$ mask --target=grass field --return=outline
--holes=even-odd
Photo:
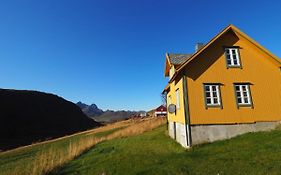
[[[55,149],[56,150],[61,150],[66,151],[70,143],[74,144],[80,140],[85,138],[94,137],[99,138],[111,134],[111,133],[128,126],[131,123],[125,122],[122,122],[114,124],[99,128],[69,136],[36,144],[28,146],[23,147],[9,151],[0,153],[0,175],[21,174],[29,174],[32,163],[37,155],[41,152],[45,150]]]
[[[38,175],[47,174],[56,169],[57,169],[86,152],[91,148],[98,143],[117,138],[121,138],[140,134],[144,132],[149,131],[167,122],[165,119],[161,119],[153,118],[155,119],[141,120],[130,120],[113,124],[103,127],[84,132],[69,136],[36,144],[19,148],[14,150],[9,151],[0,153],[0,175]]]
[[[193,175],[200,174],[204,175],[208,174],[219,175],[225,174],[230,175],[248,174],[246,175],[281,174],[281,131],[277,130],[269,132],[250,133],[239,136],[230,140],[220,141],[210,144],[201,145],[188,150],[184,149],[178,144],[168,137],[166,131],[166,126],[162,126],[152,131],[136,136],[124,138],[119,138],[103,142],[98,144],[92,149],[81,156],[70,162],[60,169],[50,174],[57,174],[64,175],[68,174],[77,175],[88,175],[101,174],[105,175],[150,174],[160,175],[164,174],[176,174],[174,175],[189,174]]]

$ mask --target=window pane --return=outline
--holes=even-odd
[[[233,62],[234,65],[238,65],[237,59],[234,59]]]
[[[211,99],[209,98],[206,99],[207,104],[211,104]]]
[[[210,92],[206,92],[206,97],[210,97]]]
[[[241,97],[241,92],[239,90],[237,93],[237,97]]]
[[[227,59],[227,64],[230,65],[231,65],[231,60],[229,59]]]
[[[246,91],[246,86],[244,84],[242,87],[243,92],[244,91]]]
[[[233,59],[237,60],[235,59],[237,59],[236,53],[233,53],[232,55]]]
[[[247,92],[243,92],[243,96],[246,97],[248,96]]]
[[[249,103],[248,98],[244,98],[244,103]]]
[[[216,91],[216,86],[212,86],[212,90],[215,91]]]
[[[229,49],[224,50],[226,51],[226,54],[229,54]]]
[[[236,86],[235,87],[236,91],[240,91],[240,87],[238,85]]]
[[[217,97],[217,93],[215,92],[213,92],[213,97]]]
[[[214,104],[218,104],[218,99],[216,98],[214,98]]]
[[[205,90],[208,91],[210,90],[210,87],[209,86],[205,86]]]
[[[241,98],[237,98],[237,101],[239,104],[242,103],[242,99]]]

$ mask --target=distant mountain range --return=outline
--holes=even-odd
[[[89,129],[99,126],[101,125],[85,115],[77,105],[56,95],[34,91],[18,90],[0,89],[0,150],[5,150],[32,143],[44,140],[58,137]]]
[[[146,111],[127,111],[123,110],[119,111],[109,110],[103,111],[102,109],[98,108],[96,104],[94,104],[88,105],[80,101],[77,103],[76,103],[87,116],[93,118],[95,121],[103,123],[110,123],[118,121],[125,120],[129,118],[134,115],[141,113],[143,113]]]
[[[96,104],[86,105],[88,104],[82,103],[80,100],[77,104],[84,113],[89,117],[93,117],[102,115],[104,112],[104,111],[98,108]]]

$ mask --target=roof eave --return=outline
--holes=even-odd
[[[162,92],[163,95],[164,93],[169,91],[170,87],[170,84],[167,84]]]
[[[246,34],[242,32],[242,31],[235,27],[236,26],[231,25],[232,28],[234,29],[233,32],[239,35],[247,40],[253,44],[267,54],[272,58],[273,58],[278,65],[281,66],[281,62],[280,58],[279,58],[273,54],[268,50],[261,45],[253,39]]]
[[[169,54],[168,53],[164,54],[167,56],[165,56],[166,58],[165,65],[165,69],[164,76],[167,77],[169,76],[169,71],[171,64],[169,60]]]

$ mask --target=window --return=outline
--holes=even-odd
[[[178,110],[180,107],[180,93],[178,88],[176,91],[176,106]]]
[[[225,53],[227,65],[229,67],[240,67],[239,49],[237,48],[225,48]]]
[[[207,107],[210,106],[221,106],[220,91],[219,91],[220,89],[218,84],[206,84],[204,85],[205,97],[205,103]]]
[[[235,86],[235,91],[236,95],[237,105],[240,106],[246,105],[247,106],[252,104],[251,99],[249,85],[247,84],[237,84],[233,85]]]

